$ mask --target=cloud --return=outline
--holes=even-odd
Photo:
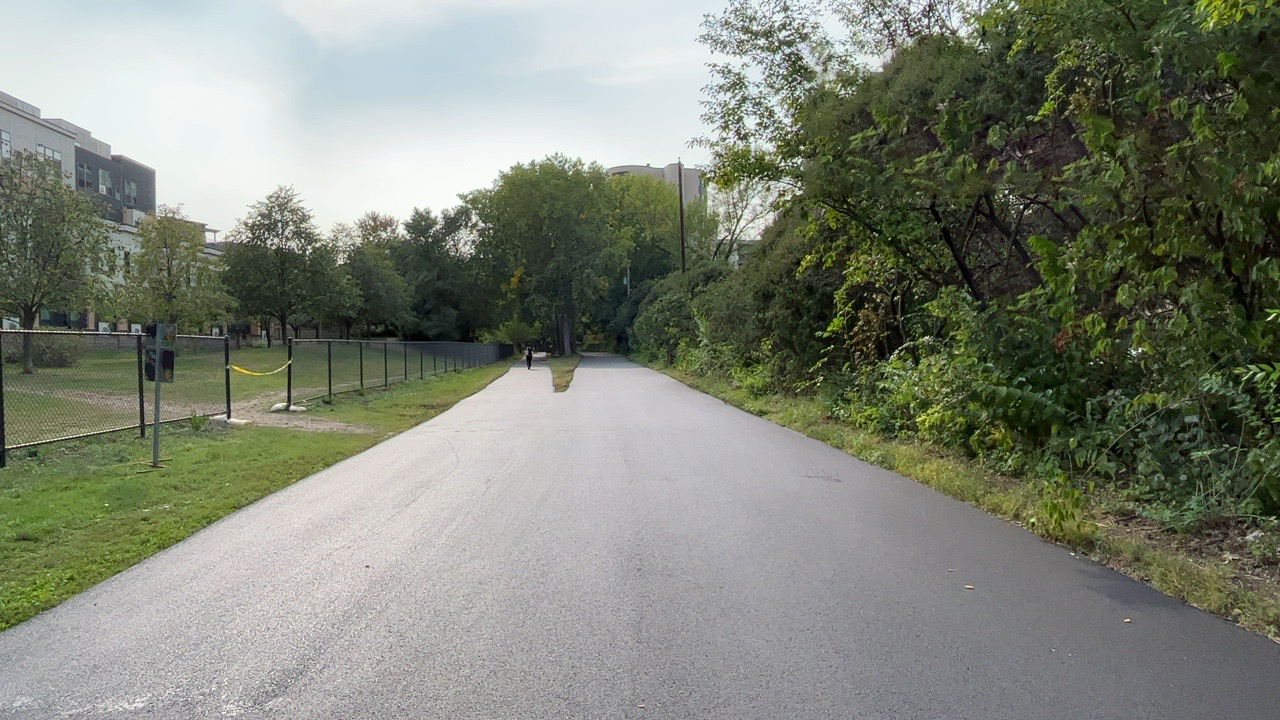
[[[363,7],[341,0],[235,0],[165,4],[162,12],[145,12],[142,3],[162,0],[129,0],[139,12],[88,11],[76,0],[46,0],[9,9],[5,22],[46,31],[11,35],[0,47],[1,89],[91,130],[114,149],[156,169],[159,203],[183,205],[188,215],[226,231],[277,184],[295,185],[325,229],[374,209],[404,218],[413,207],[443,208],[457,203],[458,193],[489,185],[501,170],[557,151],[607,165],[700,159],[685,144],[701,132],[698,102],[705,75],[695,38],[701,13],[723,0],[658,0],[626,6],[570,0],[472,0],[367,0]],[[103,38],[128,38],[127,47],[103,52]],[[57,29],[59,52],[48,53],[48,36]]]
[[[59,52],[50,56],[46,33],[14,33],[0,49],[0,64],[7,68],[1,89],[42,108],[44,117],[61,117],[86,128],[113,150],[156,169],[158,202],[182,206],[193,219],[224,225],[244,209],[246,188],[257,188],[261,178],[281,177],[291,164],[291,137],[285,121],[295,80],[286,59],[250,25],[167,18],[110,15],[85,18],[68,6],[53,4],[42,6],[30,5],[7,14],[16,25],[58,27]],[[102,52],[102,38],[129,38],[127,51]]]
[[[526,9],[538,4],[529,0],[276,0],[280,10],[299,25],[310,37],[323,47],[366,46],[382,42],[387,35],[403,36],[405,32],[441,24],[455,17],[503,10]]]

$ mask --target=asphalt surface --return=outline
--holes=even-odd
[[[1189,607],[977,510],[614,357],[586,358],[567,394],[553,394],[546,366],[517,367],[493,385],[430,422],[254,504],[53,610],[0,635],[0,717],[179,718],[882,718],[903,719],[1280,718],[1280,646]]]

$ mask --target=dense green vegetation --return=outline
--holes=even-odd
[[[988,3],[977,13],[966,3],[905,0],[811,4],[768,0],[735,0],[723,14],[708,19],[703,40],[723,57],[709,91],[707,144],[718,183],[771,182],[784,189],[774,223],[737,273],[713,267],[661,282],[643,301],[633,336],[643,351],[756,392],[801,392],[820,397],[834,416],[865,430],[919,439],[975,457],[1003,472],[1042,482],[1064,497],[1104,485],[1165,525],[1188,532],[1228,520],[1253,525],[1280,511],[1280,405],[1274,361],[1280,356],[1280,296],[1277,114],[1280,110],[1280,17],[1273,9],[1236,13],[1215,22],[1191,1],[1061,0]]]

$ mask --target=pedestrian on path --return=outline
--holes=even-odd
[[[525,357],[527,368],[531,370],[532,363],[533,357],[533,352],[531,347],[527,347]]]

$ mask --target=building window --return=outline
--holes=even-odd
[[[11,147],[11,138],[9,132],[0,130],[0,159],[6,159],[11,157],[12,148]]]
[[[77,164],[76,176],[77,180],[77,187],[91,190],[96,187],[96,171],[86,163],[81,162]]]
[[[129,180],[124,181],[124,201],[128,207],[135,207],[137,203],[137,186],[135,181]]]
[[[42,144],[37,144],[37,155],[49,160],[55,161],[61,164],[62,158],[61,152],[45,146]]]
[[[103,195],[110,197],[114,194],[110,173],[103,169],[98,169],[98,192]]]

